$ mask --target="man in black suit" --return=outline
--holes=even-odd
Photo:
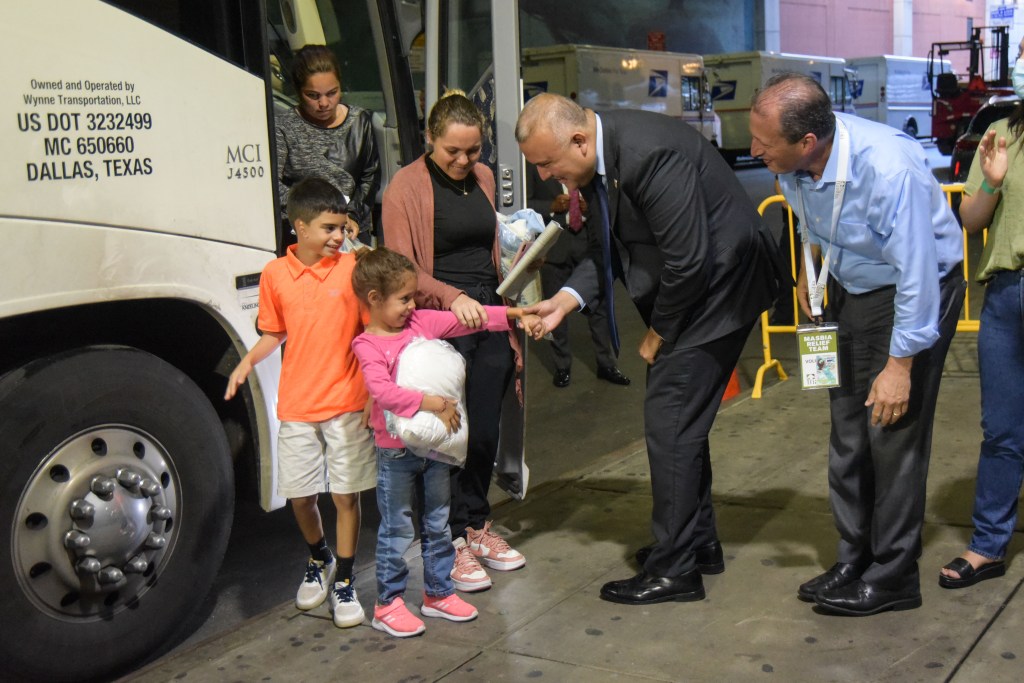
[[[583,229],[584,223],[591,219],[589,207],[584,199],[580,199],[581,211],[574,219],[570,214],[571,200],[562,185],[552,179],[541,179],[534,166],[528,164],[526,181],[527,193],[527,206],[542,216],[545,223],[556,219],[564,228],[563,233],[546,255],[541,269],[542,295],[549,298],[557,293],[580,261],[588,256],[588,231]],[[604,305],[596,305],[587,319],[595,352],[597,377],[614,384],[629,385],[631,381],[617,368],[617,354],[613,349]],[[551,331],[551,346],[555,368],[553,385],[560,388],[568,386],[571,380],[572,353],[567,323]]]
[[[678,119],[641,111],[593,112],[561,96],[546,94],[531,98],[520,116],[515,133],[526,159],[536,165],[542,178],[552,177],[569,188],[582,187],[595,215],[589,229],[601,230],[604,252],[610,255],[610,272],[601,273],[591,258],[581,263],[560,292],[534,307],[551,330],[569,313],[610,294],[611,277],[620,277],[648,328],[638,352],[649,365],[644,412],[653,501],[652,524],[655,543],[638,554],[643,569],[634,578],[606,583],[600,591],[603,599],[629,604],[698,600],[705,596],[701,574],[721,572],[725,567],[711,500],[711,469],[708,435],[731,374],[757,317],[774,302],[782,269],[776,246],[737,178],[719,154],[698,132]]]

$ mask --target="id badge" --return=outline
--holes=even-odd
[[[796,332],[800,362],[801,385],[804,390],[839,387],[838,323],[824,323],[822,324],[807,324],[799,325]]]

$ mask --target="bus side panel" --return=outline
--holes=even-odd
[[[161,29],[116,8],[94,0],[39,0],[7,6],[0,38],[24,68],[5,70],[0,119],[4,122],[5,162],[0,170],[0,183],[6,190],[1,209],[6,215],[107,224],[200,237],[274,250],[276,242],[270,143],[265,103],[265,85],[261,79]],[[46,41],[31,29],[45,16]]]

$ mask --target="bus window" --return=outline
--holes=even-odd
[[[383,113],[386,108],[380,71],[374,44],[373,32],[366,3],[337,0],[329,3],[330,11],[322,11],[321,16],[327,47],[333,51],[338,59],[342,72],[343,101],[374,112]],[[283,94],[287,97],[297,101],[297,95],[290,80],[290,72],[294,50],[288,45],[279,3],[270,0],[267,4],[268,30],[272,60],[279,64]],[[297,49],[303,46],[293,46]]]
[[[255,60],[246,58],[244,52],[245,46],[238,31],[231,31],[226,28],[241,20],[236,3],[222,0],[106,0],[111,4],[204,48],[244,68],[260,70],[262,66]]]

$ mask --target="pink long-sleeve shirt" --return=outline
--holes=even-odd
[[[400,417],[411,417],[419,410],[424,394],[418,391],[397,386],[396,379],[400,354],[411,341],[417,338],[442,339],[468,335],[480,331],[502,332],[510,329],[505,306],[484,306],[488,321],[482,329],[476,329],[463,326],[452,311],[416,309],[409,317],[405,328],[398,334],[391,336],[382,336],[366,332],[361,333],[352,341],[352,348],[361,366],[366,387],[374,402],[369,423],[374,430],[376,445],[386,448],[405,448],[401,440],[387,432],[383,411],[387,410]]]

